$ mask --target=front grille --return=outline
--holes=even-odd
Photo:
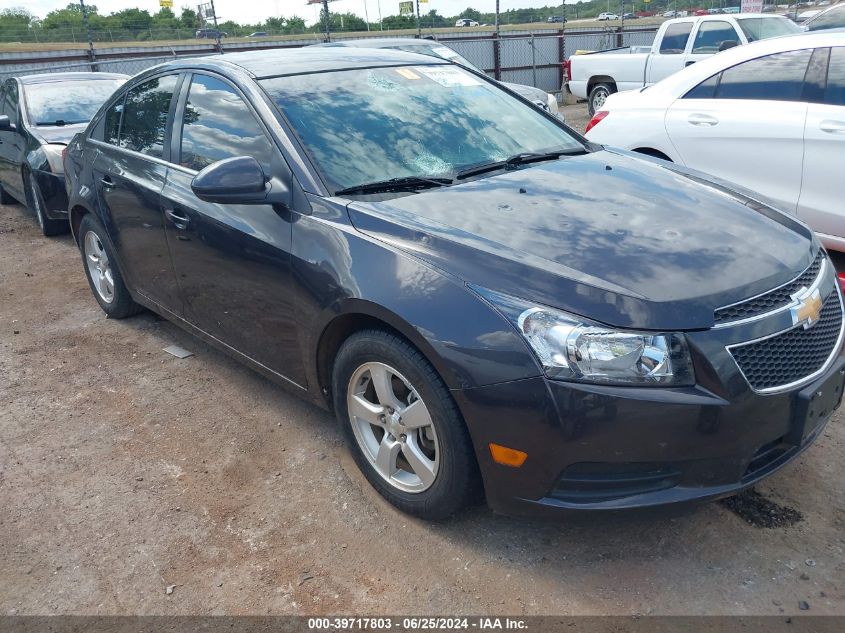
[[[760,391],[771,389],[794,383],[822,369],[826,362],[830,358],[839,337],[842,321],[842,312],[837,292],[833,291],[829,294],[821,311],[819,321],[807,330],[800,326],[778,335],[756,342],[734,347],[730,351],[745,377],[753,389]]]
[[[815,280],[819,273],[824,256],[823,251],[820,250],[815,260],[798,278],[787,284],[762,295],[734,305],[715,310],[715,320],[717,324],[730,322],[744,319],[764,314],[785,306],[792,302],[792,295],[799,291],[802,287],[810,287]]]

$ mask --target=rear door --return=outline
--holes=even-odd
[[[685,66],[686,54],[694,20],[683,20],[668,25],[663,33],[658,51],[650,55],[647,61],[646,78],[646,84],[650,85],[680,70]]]
[[[162,197],[173,261],[184,303],[184,318],[190,323],[257,362],[301,385],[306,384],[299,347],[298,326],[294,318],[291,261],[292,211],[271,205],[241,205],[208,203],[198,199],[191,190],[191,181],[200,170],[222,159],[241,156],[253,156],[268,175],[281,180],[291,189],[292,176],[280,152],[252,107],[236,87],[220,76],[196,72],[180,99],[172,147],[174,165],[169,171]]]
[[[803,100],[804,77],[813,51],[808,49],[771,55],[747,61],[727,69],[701,83],[671,105],[666,114],[666,130],[678,154],[686,165],[760,192],[778,204],[783,211],[795,212],[801,187],[803,156],[803,133],[807,107]]]
[[[828,235],[845,238],[845,206],[842,194],[842,176],[845,172],[845,47],[837,47],[830,49],[820,49],[816,53],[830,59],[825,65],[827,73],[822,75],[822,88],[819,98],[808,104],[808,109],[804,131],[805,146],[804,151],[803,180],[797,214],[815,230]]]
[[[149,80],[131,89],[108,108],[101,122],[96,125],[92,133],[92,140],[99,150],[93,165],[94,184],[109,234],[119,251],[123,271],[135,291],[174,314],[181,315],[182,308],[166,240],[160,197],[166,179],[169,145],[166,133],[175,105],[175,95],[182,76],[177,74],[166,74]]]

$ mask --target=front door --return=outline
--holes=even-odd
[[[782,210],[795,213],[800,190],[803,158],[803,132],[807,106],[802,100],[804,76],[812,51],[803,50],[757,58],[730,68],[708,79],[674,102],[667,112],[665,126],[672,143],[685,165],[759,192],[774,202]]]
[[[166,75],[148,81],[128,91],[124,100],[118,101],[107,110],[103,123],[96,126],[92,138],[101,142],[97,144],[99,151],[94,161],[93,171],[98,201],[107,211],[103,216],[110,225],[106,227],[120,254],[122,270],[134,290],[174,314],[181,315],[182,308],[165,234],[163,214],[160,203],[160,194],[164,186],[167,173],[165,132],[180,75]]]
[[[658,51],[648,56],[646,74],[646,85],[650,85],[682,69],[685,65],[688,48],[688,44],[693,24],[693,20],[672,23],[666,29],[663,34]]]
[[[5,190],[15,197],[19,202],[25,203],[24,187],[22,179],[21,162],[25,143],[25,139],[20,128],[19,90],[15,79],[8,79],[5,84],[0,110],[0,114],[8,116],[13,129],[0,130],[0,182]]]
[[[262,166],[266,175],[282,180],[290,188],[292,176],[282,157],[251,108],[237,90],[221,78],[205,74],[195,74],[177,115],[181,118],[181,128],[174,131],[174,152],[179,151],[178,167],[170,167],[162,198],[173,262],[184,303],[184,318],[208,334],[261,364],[303,386],[305,381],[298,336],[299,329],[293,315],[291,260],[292,211],[268,205],[239,205],[207,203],[198,199],[189,187],[196,173],[214,162],[235,156],[253,156]]]

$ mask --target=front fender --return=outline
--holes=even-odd
[[[315,215],[301,217],[294,223],[293,244],[293,271],[300,296],[296,299],[302,331],[303,357],[310,362],[308,385],[319,385],[318,351],[321,338],[335,320],[352,315],[361,315],[386,324],[404,336],[428,358],[450,389],[464,389],[540,375],[541,371],[528,347],[510,323],[466,287],[463,282],[385,243],[361,233],[349,224],[345,213],[335,215],[336,221],[326,221],[315,204]]]

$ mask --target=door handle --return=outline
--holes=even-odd
[[[714,117],[704,114],[697,113],[689,114],[688,121],[691,125],[702,126],[708,126],[706,127],[714,126],[718,123],[718,119]]]
[[[105,189],[112,189],[115,187],[115,183],[112,181],[110,177],[106,176],[104,176],[100,181],[104,188]]]
[[[824,132],[832,134],[845,134],[845,122],[841,121],[831,120],[822,120],[819,125],[820,129]]]
[[[180,211],[169,209],[165,209],[164,212],[167,218],[176,228],[185,230],[190,222],[190,219]]]

